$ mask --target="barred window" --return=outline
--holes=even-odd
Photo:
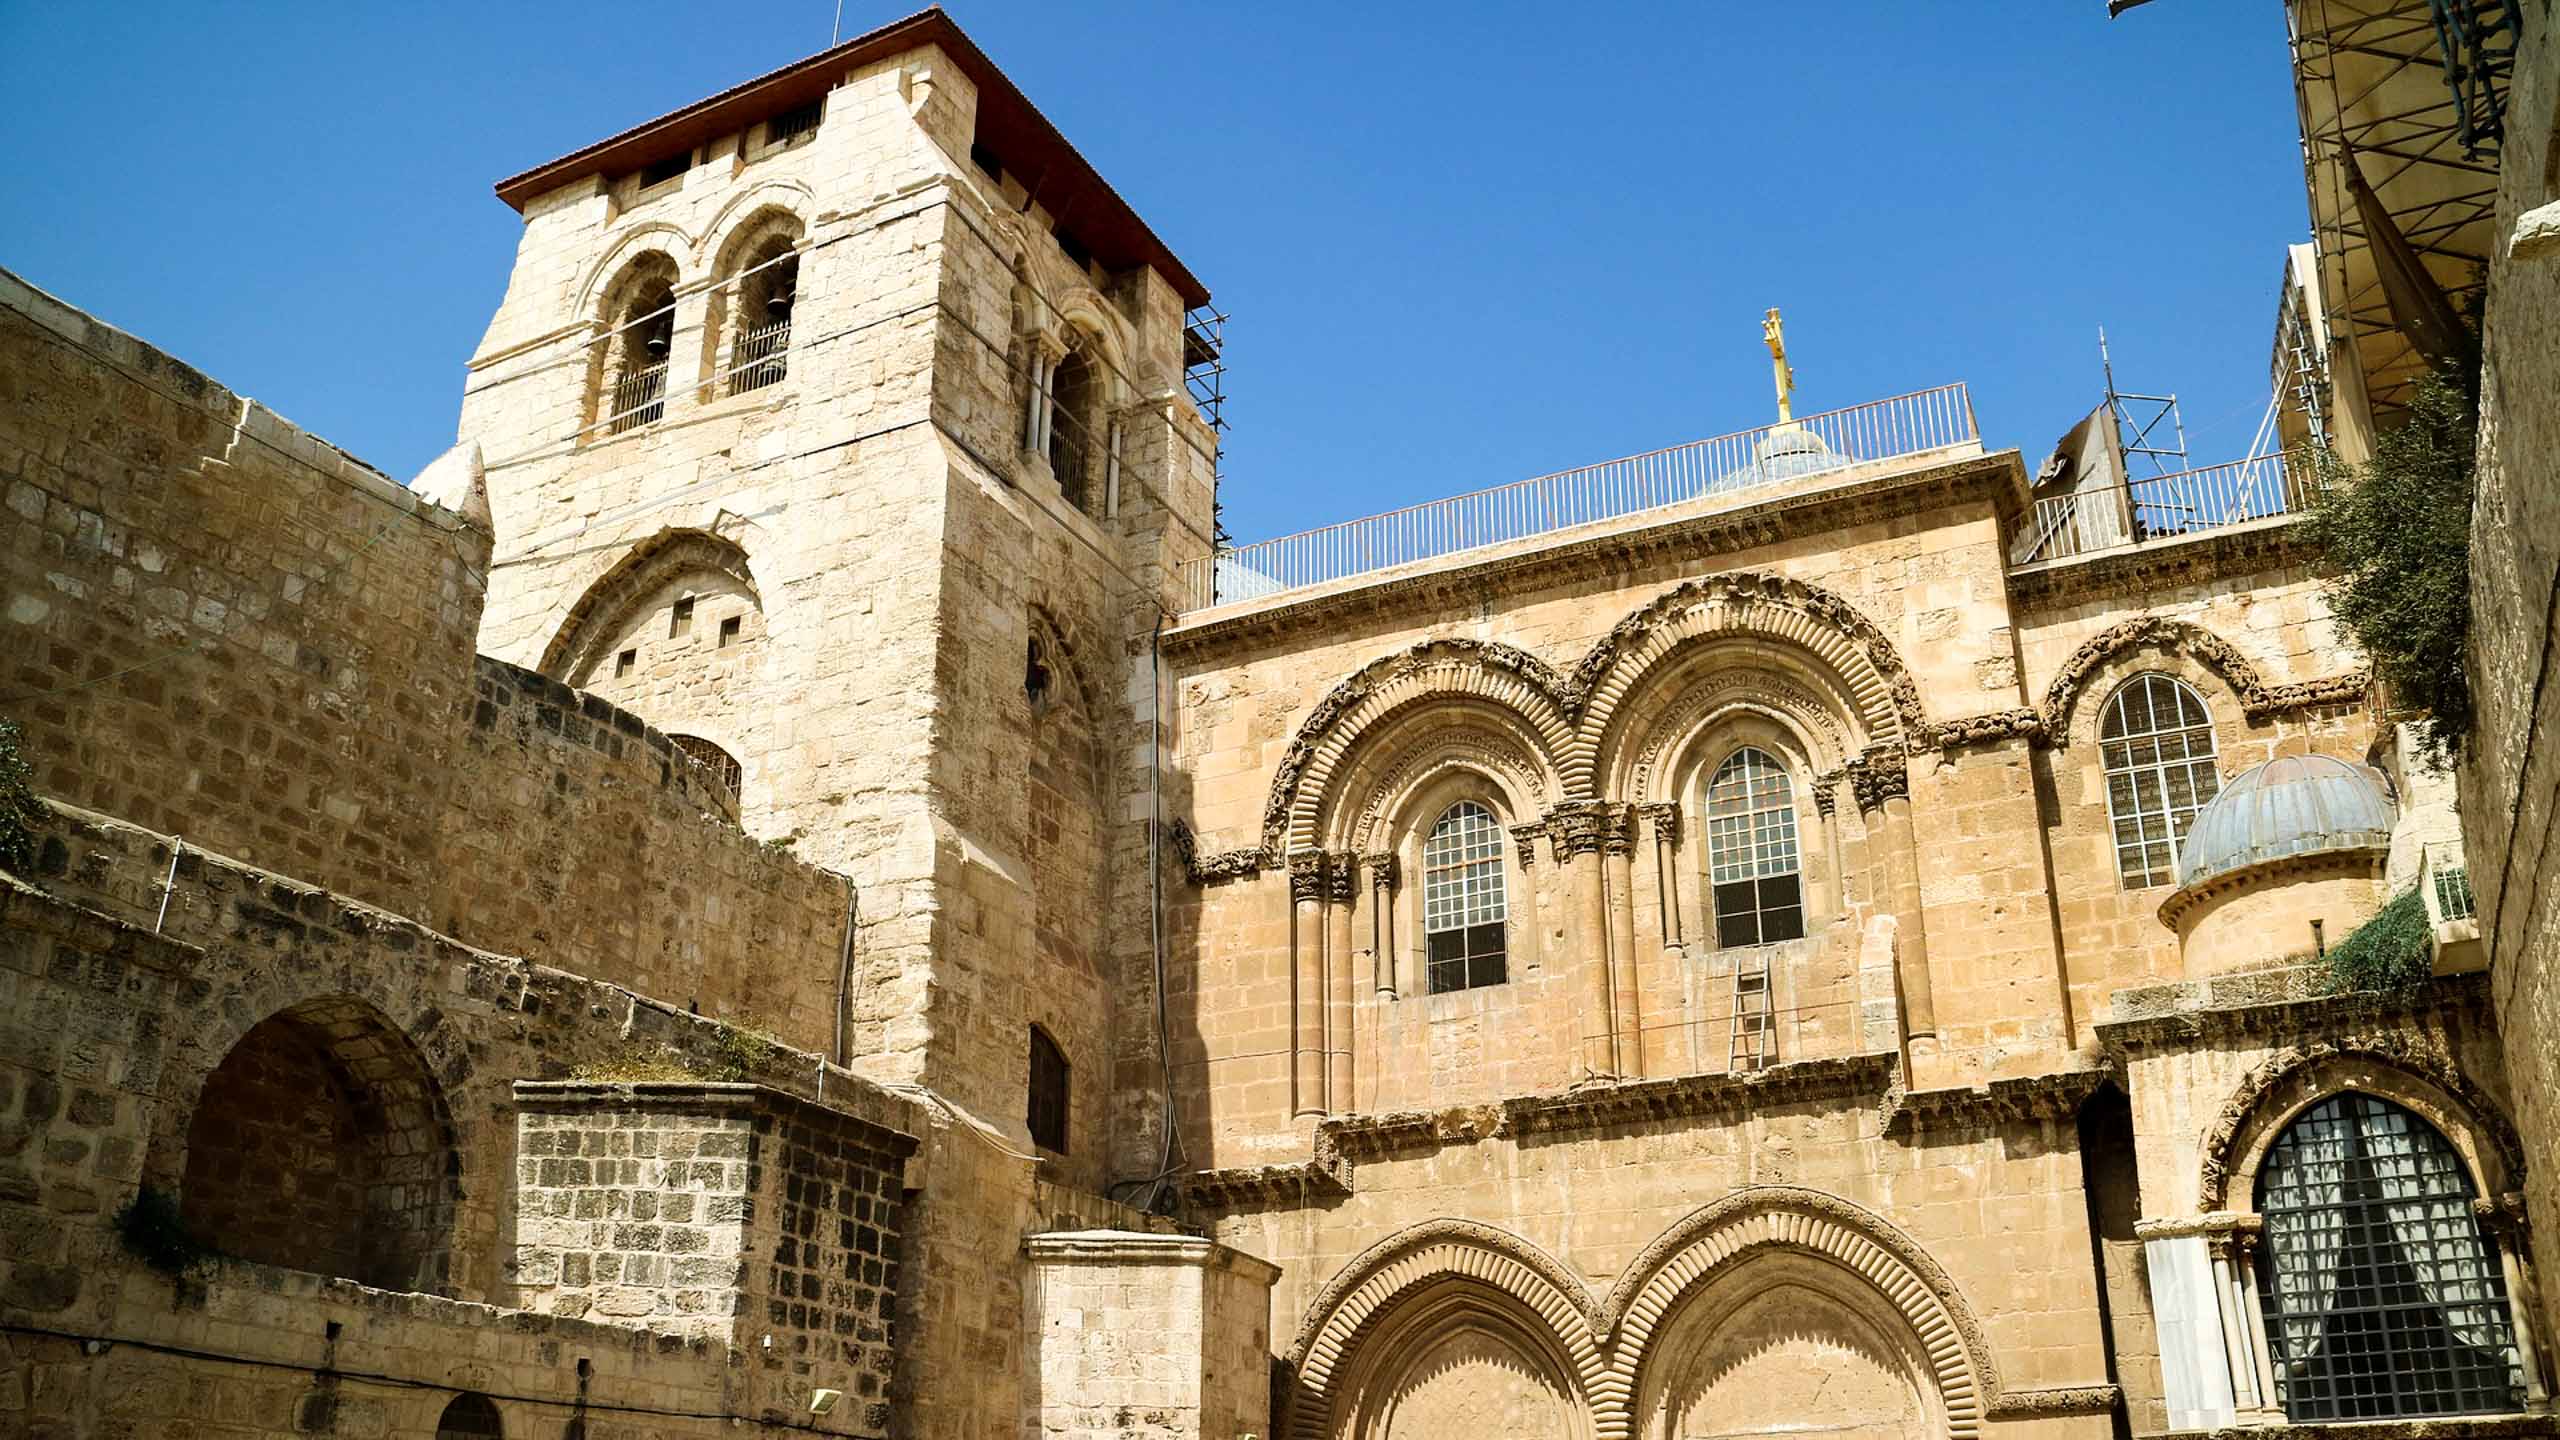
[[[2317,1103],[2289,1126],[2272,1147],[2258,1183],[2257,1204],[2265,1219],[2267,1263],[2259,1268],[2259,1287],[2279,1397],[2291,1421],[2354,1420],[2520,1410],[2523,1381],[2498,1251],[2470,1206],[2474,1186],[2449,1141],[2400,1105],[2351,1091]]]
[[[1507,978],[1505,935],[1507,907],[1503,861],[1504,833],[1492,813],[1481,804],[1462,800],[1443,813],[1427,836],[1423,849],[1423,898],[1429,991],[1439,993],[1504,983]]]
[[[1779,761],[1763,750],[1747,746],[1728,757],[1715,773],[1708,790],[1707,845],[1719,947],[1743,946],[1800,938],[1804,933],[1799,850],[1791,782]]]
[[[2109,700],[2101,729],[2101,751],[2121,882],[2129,889],[2175,883],[2177,847],[2192,816],[2219,791],[2215,741],[2209,711],[2193,689],[2166,674],[2146,673],[2127,682]]]

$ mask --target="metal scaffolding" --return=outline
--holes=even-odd
[[[2328,323],[2328,372],[2354,395],[2333,395],[2379,425],[2402,408],[2429,365],[2398,327],[2386,293],[2382,261],[2352,192],[2349,167],[2358,164],[2390,222],[2416,251],[2428,274],[2458,308],[2483,288],[2494,235],[2498,141],[2518,19],[2513,0],[2287,0],[2286,10],[2315,250],[2317,293]]]

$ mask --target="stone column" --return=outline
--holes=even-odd
[[[1321,851],[1303,850],[1290,853],[1286,859],[1291,907],[1293,1053],[1292,1058],[1293,1112],[1300,1117],[1324,1113],[1325,1091],[1324,1023],[1326,999],[1324,953],[1326,930],[1324,909],[1325,855]]]
[[[1397,997],[1397,958],[1393,918],[1393,900],[1398,881],[1398,863],[1395,854],[1388,852],[1369,855],[1364,859],[1369,873],[1372,934],[1373,981],[1377,996],[1391,1001]]]
[[[1584,974],[1585,1013],[1577,1018],[1586,1069],[1595,1076],[1614,1076],[1621,1073],[1616,1052],[1615,986],[1609,962],[1609,917],[1601,851],[1606,806],[1597,800],[1561,803],[1548,817],[1548,830],[1558,863],[1568,869],[1574,894],[1575,940]]]
[[[1351,851],[1328,856],[1325,1038],[1327,1065],[1327,1111],[1338,1114],[1354,1111],[1353,1028],[1355,984],[1352,945],[1353,906],[1358,880],[1359,856]]]
[[[1601,837],[1606,878],[1611,898],[1609,949],[1616,1056],[1621,1074],[1640,1077],[1645,1071],[1639,1009],[1638,968],[1634,936],[1632,871],[1635,840],[1633,807],[1614,803],[1605,812]]]
[[[1652,835],[1658,897],[1661,908],[1661,937],[1665,948],[1676,953],[1684,949],[1683,921],[1677,864],[1677,849],[1680,833],[1680,810],[1674,803],[1651,803],[1640,807]]]
[[[1897,921],[1899,979],[1907,1039],[1928,1042],[1933,1050],[1936,1031],[1918,872],[1916,838],[1910,816],[1908,761],[1897,753],[1872,753],[1851,765],[1850,773],[1857,801],[1873,835],[1881,830],[1881,846],[1870,844],[1870,864],[1879,848],[1886,871],[1884,890]]]
[[[2238,1424],[2282,1424],[2286,1420],[2276,1396],[2270,1350],[2266,1342],[2263,1313],[2258,1303],[2253,1266],[2253,1249],[2263,1223],[2257,1215],[2208,1216],[2226,1223],[2207,1237],[2217,1286]]]
[[[2510,1192],[2473,1200],[2474,1211],[2497,1244],[2510,1302],[2511,1324],[2519,1354],[2525,1390],[2525,1407],[2530,1413],[2547,1414],[2553,1410],[2552,1378],[2543,1372],[2540,1348],[2534,1330],[2542,1313],[2537,1276],[2531,1263],[2530,1217],[2523,1193]]]

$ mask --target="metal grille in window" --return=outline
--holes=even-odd
[[[2256,1197],[2265,1221],[2267,1261],[2258,1274],[2279,1395],[2290,1421],[2352,1420],[2517,1410],[2523,1405],[2523,1381],[2499,1255],[2470,1206],[2474,1189],[2457,1153],[2439,1133],[2406,1109],[2368,1095],[2347,1092],[2318,1103],[2293,1123],[2270,1149]]]
[[[1502,983],[1507,979],[1505,940],[1507,904],[1503,866],[1504,833],[1490,811],[1478,803],[1461,801],[1444,812],[1427,837],[1423,849],[1423,906],[1430,992],[1439,993]]]
[[[814,102],[773,117],[768,123],[768,148],[781,148],[792,144],[814,133],[820,122],[824,102]]]
[[[1719,946],[1743,946],[1800,938],[1804,932],[1797,830],[1791,783],[1779,762],[1765,751],[1747,746],[1731,755],[1716,771],[1708,792],[1708,854]]]
[[[1069,1140],[1068,1122],[1071,1069],[1063,1052],[1044,1030],[1035,1025],[1030,1029],[1029,1079],[1027,1121],[1032,1141],[1043,1149],[1066,1154]]]
[[[2467,875],[2467,867],[2436,868],[2434,875],[2439,914],[2448,921],[2470,918],[2476,914],[2476,899]]]
[[[734,354],[731,393],[740,393],[776,384],[785,378],[791,326],[787,310],[781,318],[740,332]]]
[[[722,793],[734,802],[739,795],[742,782],[742,765],[735,757],[714,742],[692,735],[672,734],[667,737],[680,750],[709,771],[715,783]]]
[[[2209,713],[2200,697],[2189,687],[2166,675],[2144,674],[2128,682],[2109,700],[2101,731],[2101,750],[2120,876],[2125,887],[2138,888],[2173,883],[2176,878],[2176,849],[2193,814],[2219,791],[2215,741]]]

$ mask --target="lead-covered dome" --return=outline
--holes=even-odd
[[[1743,488],[1817,474],[1847,466],[1852,460],[1829,447],[1822,439],[1800,425],[1784,424],[1773,428],[1755,447],[1751,461],[1719,477],[1711,488],[1718,491]]]
[[[2277,859],[2335,851],[2386,849],[2396,820],[2396,808],[2379,773],[2366,767],[2322,755],[2286,756],[2259,764],[2234,778],[2190,820],[2180,852],[2179,880],[2184,888],[2240,868]]]

